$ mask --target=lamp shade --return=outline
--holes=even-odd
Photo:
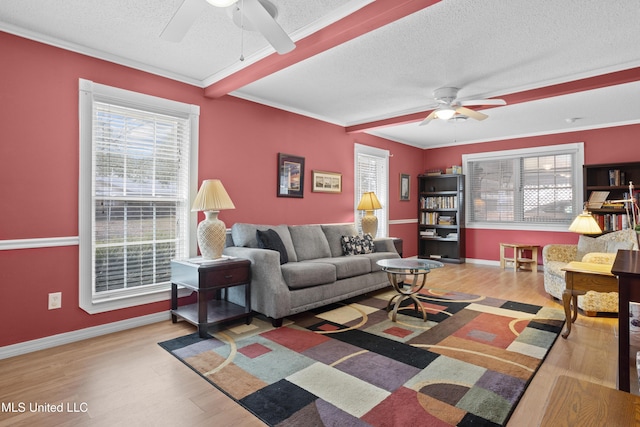
[[[358,210],[363,210],[368,211],[370,210],[381,209],[382,207],[379,201],[374,192],[365,192],[362,197],[357,207]]]
[[[585,211],[576,217],[572,223],[569,228],[570,231],[581,234],[601,234],[602,232],[601,228],[591,214],[585,210]]]
[[[193,203],[191,211],[217,211],[229,209],[235,209],[235,207],[223,185],[219,179],[210,179],[202,182],[200,189]]]

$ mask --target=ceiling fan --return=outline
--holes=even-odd
[[[448,120],[452,118],[464,116],[472,118],[476,120],[483,120],[487,118],[487,115],[465,107],[468,106],[491,105],[506,105],[506,101],[502,99],[487,99],[465,100],[458,100],[457,95],[460,88],[448,87],[444,87],[435,90],[433,96],[435,103],[429,108],[435,108],[420,124],[420,126],[425,125],[435,119]]]
[[[243,22],[242,28],[249,30],[255,29],[261,33],[280,55],[289,52],[295,48],[293,41],[276,21],[277,9],[269,0],[184,0],[164,29],[160,36],[165,41],[180,42],[198,16],[207,11],[208,3],[217,7],[223,7],[234,6],[229,12],[237,25]]]

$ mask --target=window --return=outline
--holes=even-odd
[[[463,155],[463,167],[466,172],[467,204],[467,226],[478,228],[496,228],[566,230],[575,216],[582,211],[582,167],[584,162],[583,143],[576,143],[497,152]]]
[[[384,237],[388,236],[388,165],[389,151],[358,144],[355,144],[355,186],[354,215],[357,229],[361,233],[361,220],[364,215],[363,211],[357,210],[357,206],[362,196],[366,192],[373,191],[376,195],[382,205],[382,209],[374,211],[374,215],[378,218],[378,226],[377,237]]]
[[[79,201],[80,213],[80,306],[89,314],[167,299],[170,282],[170,259],[187,257],[194,252],[189,238],[196,218],[190,212],[189,201],[195,193],[197,172],[196,168],[198,107],[153,97],[80,80],[80,188]]]

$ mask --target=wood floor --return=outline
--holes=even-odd
[[[225,426],[263,426],[261,422],[158,346],[158,342],[194,332],[196,328],[186,323],[172,324],[168,321],[0,361],[0,426],[50,426],[57,425],[80,426],[152,425]],[[525,393],[509,422],[509,426],[537,426],[542,418],[545,403],[557,376],[564,374],[615,388],[617,373],[617,318],[591,318],[579,315],[568,339],[559,338]],[[502,270],[498,267],[467,264],[448,266],[431,272],[428,278],[429,287],[460,291],[547,306],[562,307],[543,291],[543,272]],[[34,405],[49,405],[55,409],[61,402],[64,412],[30,412]],[[10,404],[16,412],[10,412]],[[19,412],[22,404],[25,412]]]

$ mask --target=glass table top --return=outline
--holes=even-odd
[[[431,269],[444,267],[443,263],[438,261],[422,259],[397,259],[384,259],[376,262],[383,270],[391,272],[405,272],[407,271],[415,273],[428,273]]]

